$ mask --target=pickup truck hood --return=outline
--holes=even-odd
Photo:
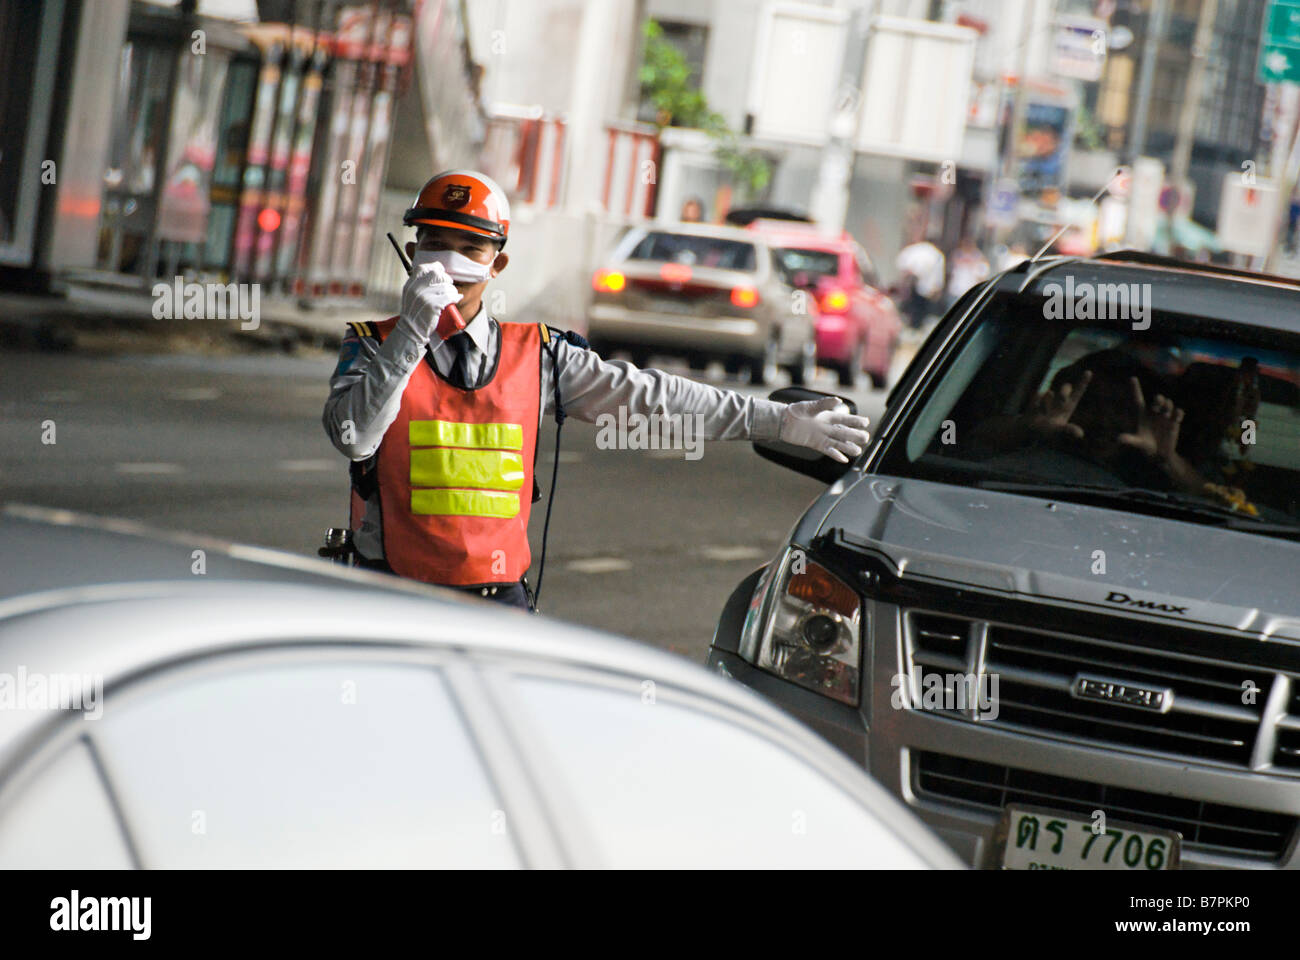
[[[835,527],[881,551],[903,575],[1014,594],[1025,598],[1082,604],[1113,613],[1156,615],[1162,619],[1249,631],[1265,638],[1300,641],[1300,543],[1193,523],[1099,507],[911,479],[867,475],[844,491],[821,524],[820,533]]]

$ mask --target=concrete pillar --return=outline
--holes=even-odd
[[[117,86],[116,80],[129,17],[129,0],[82,0],[68,87],[56,94],[67,98],[68,107],[57,164],[57,193],[48,245],[43,252],[42,266],[52,271],[95,267],[103,186]]]
[[[606,157],[604,128],[607,121],[615,118],[622,96],[625,71],[631,68],[629,60],[636,47],[636,5],[634,0],[604,0],[584,5],[569,109],[567,115],[567,182],[565,190],[565,205],[570,213],[582,214],[599,207]]]

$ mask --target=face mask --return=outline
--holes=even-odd
[[[491,264],[479,263],[453,250],[426,250],[416,249],[412,263],[413,267],[424,264],[439,263],[443,265],[451,279],[455,282],[473,284],[490,278]]]

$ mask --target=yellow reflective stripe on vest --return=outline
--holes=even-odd
[[[473,450],[445,448],[411,449],[410,475],[411,485],[419,487],[455,487],[518,491],[523,486],[525,474],[522,454],[492,450]]]
[[[508,423],[467,423],[437,420],[412,420],[409,424],[409,444],[414,447],[454,447],[521,451],[523,447],[523,429],[521,425]]]
[[[479,490],[424,489],[411,491],[411,513],[421,515],[449,515],[474,516],[507,519],[517,516],[520,509],[520,498],[518,494]]]
[[[469,423],[439,420],[411,420],[408,427],[410,448],[410,482],[413,489],[411,495],[412,514],[467,516],[509,519],[517,516],[521,509],[518,491],[524,486],[523,425],[508,423]]]

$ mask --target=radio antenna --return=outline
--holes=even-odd
[[[1128,168],[1122,166],[1117,168],[1105,185],[1094,195],[1090,202],[1091,206],[1096,206],[1109,191],[1116,179],[1128,172]],[[1073,224],[1065,223],[1043,246],[1029,261],[1031,265],[1036,263],[1044,254]]]

